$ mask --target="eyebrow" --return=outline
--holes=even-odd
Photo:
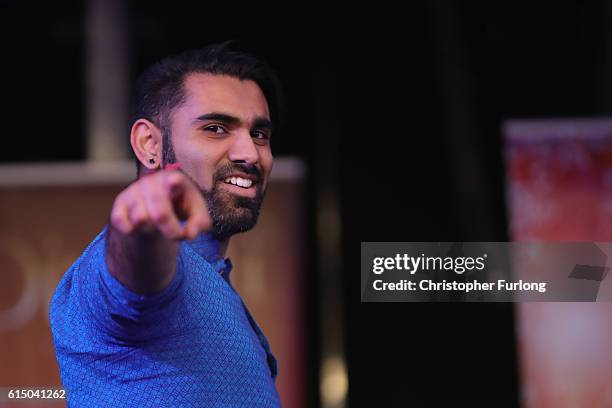
[[[223,113],[215,112],[211,112],[197,117],[194,121],[195,122],[213,120],[223,122],[228,125],[233,126],[240,124],[242,122],[239,118],[232,115]],[[267,129],[272,130],[273,126],[272,122],[268,119],[264,117],[256,117],[253,123],[253,128],[262,129]]]

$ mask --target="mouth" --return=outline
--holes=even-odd
[[[254,183],[255,182],[251,179],[238,176],[233,176],[226,178],[224,182],[227,184],[235,185],[244,188],[250,188]]]
[[[247,197],[255,197],[256,193],[256,189],[257,181],[254,177],[242,174],[234,174],[224,178],[223,185],[225,189],[235,194]]]

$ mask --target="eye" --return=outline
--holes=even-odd
[[[251,136],[256,139],[264,140],[268,140],[270,137],[271,136],[267,133],[263,131],[260,131],[256,130],[251,132]]]
[[[223,126],[217,125],[209,125],[204,128],[205,131],[212,132],[218,134],[223,134],[227,132],[225,128]]]

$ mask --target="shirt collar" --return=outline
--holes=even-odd
[[[232,268],[232,264],[229,258],[223,259],[220,254],[220,242],[209,233],[201,233],[194,240],[188,241],[191,248],[210,263],[215,271],[222,275],[224,279],[229,280],[229,275]]]

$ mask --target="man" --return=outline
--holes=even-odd
[[[275,385],[276,363],[265,337],[232,287],[229,278],[231,264],[225,255],[231,236],[255,226],[273,162],[270,140],[278,104],[278,81],[267,66],[253,57],[230,49],[226,43],[167,58],[149,68],[139,78],[134,96],[131,145],[137,161],[138,179],[116,197],[111,211],[110,222],[63,277],[51,302],[50,319],[59,367],[69,406],[190,407],[275,407],[280,405]]]

